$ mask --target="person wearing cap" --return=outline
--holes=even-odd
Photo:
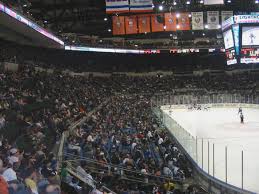
[[[13,148],[10,150],[10,156],[8,158],[9,163],[12,165],[16,164],[14,165],[19,166],[20,162],[20,159],[21,157],[18,150],[19,149]]]

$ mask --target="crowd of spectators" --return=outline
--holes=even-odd
[[[83,125],[76,128],[66,141],[65,150],[65,158],[84,158],[86,161],[75,163],[78,174],[83,174],[90,180],[89,184],[96,188],[96,182],[101,182],[118,193],[161,193],[171,190],[180,191],[181,182],[191,176],[191,169],[186,159],[168,133],[152,113],[150,106],[150,98],[156,93],[198,92],[198,94],[221,92],[236,92],[253,95],[256,91],[256,77],[245,75],[192,76],[181,77],[173,76],[131,77],[125,75],[106,77],[90,77],[70,76],[55,70],[52,74],[45,72],[37,72],[33,67],[21,66],[17,72],[1,72],[0,77],[0,175],[0,193],[31,193],[35,194],[60,193],[60,179],[57,173],[57,159],[53,153],[59,142],[61,133],[67,130],[69,125],[85,116],[101,104],[106,102],[88,118]],[[127,179],[121,179],[122,171]],[[63,173],[62,178],[67,178],[67,174]],[[143,187],[151,183],[152,187]]]
[[[133,95],[116,96],[111,98],[108,104],[99,110],[88,119],[82,127],[78,127],[73,135],[70,136],[67,143],[67,152],[71,154],[67,158],[74,158],[76,154],[86,159],[89,165],[83,165],[94,168],[92,160],[96,161],[95,166],[98,170],[95,173],[95,179],[105,183],[117,193],[122,193],[129,188],[129,184],[117,185],[114,183],[120,180],[116,175],[124,173],[127,179],[136,179],[138,178],[146,184],[150,182],[156,183],[160,186],[159,191],[168,190],[163,187],[163,181],[168,180],[176,180],[181,181],[191,176],[191,170],[184,156],[178,149],[176,145],[171,139],[166,130],[161,130],[160,122],[152,114],[150,106],[149,96]],[[152,187],[145,188],[141,187],[132,188],[132,192],[142,191],[144,193],[151,193],[153,189]],[[111,168],[112,174],[108,174],[104,175],[103,173],[107,172],[107,168]],[[79,165],[79,174],[82,174],[81,169]],[[89,176],[88,173],[83,173],[85,176]],[[88,172],[92,169],[86,168]]]
[[[1,194],[8,194],[6,181],[8,184],[9,193],[31,193],[35,194],[42,193],[60,193],[60,183],[57,174],[57,160],[52,151],[59,139],[61,133],[72,123],[83,117],[86,113],[90,111],[102,101],[109,93],[105,88],[101,88],[94,80],[86,80],[80,77],[72,79],[64,75],[58,74],[49,75],[45,73],[37,73],[29,68],[22,68],[19,72],[13,73],[5,72],[0,74],[0,128],[1,132],[0,145],[0,166],[1,180],[4,185],[0,187],[4,190]]]

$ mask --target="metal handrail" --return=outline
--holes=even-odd
[[[141,175],[150,177],[158,179],[168,179],[172,178],[172,177],[164,176],[158,176],[150,173],[144,174],[137,170],[130,170],[119,165],[110,164],[109,162],[109,164],[105,164],[105,166],[115,168],[119,170],[125,171],[128,172],[137,174],[141,174]],[[72,162],[83,161],[99,165],[104,165],[104,164],[99,162],[95,160],[84,157],[82,157],[72,154],[65,154],[65,156],[68,156],[74,159],[69,159],[65,161]],[[173,177],[173,178],[174,181],[179,182],[183,182],[184,180],[177,177]]]

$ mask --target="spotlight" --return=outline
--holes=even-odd
[[[176,17],[179,18],[180,16],[180,14],[178,13],[176,13]]]
[[[179,29],[180,27],[180,25],[177,25],[176,28]]]
[[[168,27],[164,26],[164,28],[163,26],[164,30]]]
[[[208,25],[206,23],[205,28],[208,29]]]
[[[190,19],[192,16],[191,14],[188,15]]]
[[[108,29],[108,32],[111,32],[111,29]]]
[[[220,23],[217,27],[218,27],[219,30],[221,27]]]
[[[161,11],[163,10],[163,6],[161,4],[159,7],[160,12]]]
[[[107,21],[109,19],[105,18],[104,17],[104,21]]]
[[[255,4],[258,4],[259,2],[259,0],[255,0]]]
[[[191,2],[189,0],[185,3],[188,5],[190,5]]]
[[[205,2],[202,0],[200,0],[200,4],[203,4]]]
[[[204,36],[205,36],[205,33],[201,34]]]
[[[227,3],[231,3],[231,0],[227,0]]]
[[[175,1],[174,0],[173,5],[177,5],[177,2]]]

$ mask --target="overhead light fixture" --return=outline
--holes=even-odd
[[[180,13],[176,13],[176,17],[179,18],[180,17]]]
[[[27,7],[27,4],[23,4],[23,7]]]
[[[208,29],[208,25],[206,23],[205,28]]]
[[[165,31],[166,27],[167,29],[166,25],[163,27]]]
[[[163,10],[163,6],[161,5],[159,5],[159,10],[162,11]]]
[[[201,34],[204,36],[205,36],[205,33]]]
[[[227,0],[227,3],[231,3],[231,0]]]
[[[190,19],[192,16],[191,14],[188,15]]]
[[[133,45],[136,47],[138,47],[138,45]]]
[[[47,23],[49,22],[46,20],[44,20],[45,25]]]
[[[170,37],[174,36],[172,35],[174,34],[170,34]]]
[[[109,20],[105,17],[104,20],[105,21]]]
[[[111,29],[108,29],[108,32],[111,32]]]
[[[219,30],[221,27],[220,23],[217,27],[218,27]]]
[[[255,0],[255,4],[258,4],[259,2],[259,0]]]
[[[202,0],[200,0],[200,4],[203,4],[205,2]]]
[[[187,0],[186,4],[189,5],[190,5],[191,2],[189,1],[191,0]]]
[[[176,28],[179,29],[180,27],[180,25],[177,25]]]
[[[175,1],[174,0],[173,5],[177,5],[177,2]]]

